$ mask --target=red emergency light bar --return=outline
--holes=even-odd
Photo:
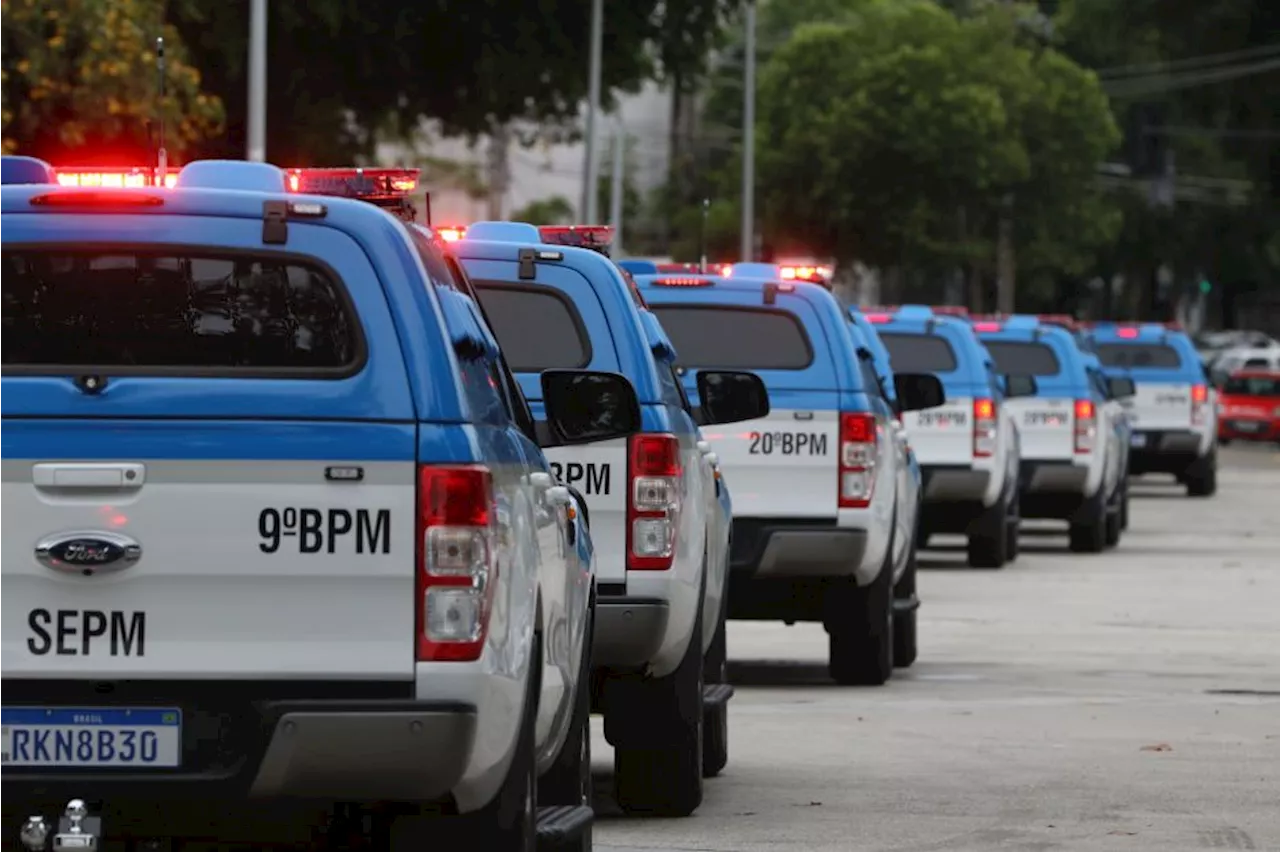
[[[1049,325],[1057,326],[1072,331],[1076,330],[1081,326],[1075,318],[1069,315],[1059,314],[1042,314],[1037,317],[1040,322]]]
[[[544,243],[590,249],[608,255],[608,251],[612,244],[614,233],[613,227],[604,225],[568,225],[566,226],[539,226],[539,233]]]
[[[782,265],[780,269],[780,277],[784,280],[795,280],[826,284],[832,274],[832,268],[824,266],[796,265]]]
[[[55,176],[60,186],[90,188],[139,188],[158,185],[173,188],[176,184],[179,170],[173,169],[166,170],[160,183],[155,182],[156,169],[142,166],[108,167],[82,167],[66,166],[55,168]]]
[[[965,318],[969,317],[969,312],[967,307],[959,305],[940,305],[931,307],[932,313],[942,316],[949,316]]]
[[[1118,337],[1126,339],[1134,339],[1139,337],[1140,331],[1138,327],[1122,327],[1117,329],[1116,333]]]
[[[657,286],[678,287],[695,287],[710,286],[714,284],[712,280],[705,278],[681,277],[665,277],[652,279],[652,283]]]
[[[435,232],[443,241],[450,242],[458,241],[464,238],[466,233],[466,226],[458,225],[444,225],[434,227]]]
[[[414,168],[294,168],[286,170],[287,190],[294,192],[365,199],[379,199],[400,198],[416,190],[421,170]]]
[[[890,313],[865,313],[864,316],[867,321],[874,324],[881,324],[890,322],[894,316]]]
[[[972,328],[975,333],[997,332],[1001,331],[1003,327],[1001,322],[990,320],[973,321]]]

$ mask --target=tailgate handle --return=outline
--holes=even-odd
[[[33,466],[33,484],[39,488],[66,489],[127,489],[141,487],[145,480],[145,465],[136,463],[38,463]]]

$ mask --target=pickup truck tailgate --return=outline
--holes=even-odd
[[[774,410],[765,418],[726,425],[705,427],[704,435],[718,455],[732,496],[734,517],[767,518],[835,518],[838,513],[838,471],[839,435],[838,414],[833,411],[810,411]]]
[[[1147,383],[1141,382],[1136,384],[1136,392],[1128,409],[1133,427],[1137,430],[1185,430],[1192,427],[1192,385],[1185,383]]]
[[[1071,459],[1074,454],[1074,399],[1028,397],[1006,400],[1005,404],[1019,426],[1022,459],[1053,460]]]
[[[943,406],[918,412],[906,412],[903,417],[909,440],[921,465],[970,465],[973,457],[973,422],[972,418],[973,402],[971,398],[956,398],[947,400]]]

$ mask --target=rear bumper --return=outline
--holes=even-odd
[[[1066,460],[1024,460],[1020,464],[1019,473],[1020,495],[1020,515],[1025,518],[1069,519],[1078,512],[1090,495],[1089,468]]]
[[[1218,433],[1219,439],[1268,442],[1280,440],[1280,420],[1250,419],[1233,418],[1219,420]]]
[[[865,570],[870,538],[866,529],[839,527],[834,519],[767,518],[734,518],[729,581],[728,618],[820,622],[824,616],[824,602],[827,588],[834,584],[843,585],[852,580],[863,585],[875,577]]]
[[[663,645],[667,632],[671,606],[665,599],[605,595],[601,591],[597,596],[592,654],[593,666],[617,668],[641,667],[653,660]]]
[[[103,800],[228,801],[242,798],[371,801],[383,800],[444,801],[465,773],[476,736],[476,708],[463,704],[388,697],[335,699],[227,700],[200,703],[184,688],[159,696],[166,684],[151,683],[152,700],[145,700],[135,682],[119,684],[110,701],[64,700],[38,682],[4,683],[6,706],[35,705],[29,696],[39,693],[51,696],[40,701],[39,706],[180,706],[183,712],[182,766],[174,769],[86,769],[5,767],[2,789],[7,802],[94,797]],[[92,694],[95,683],[76,684]],[[244,685],[225,684],[232,695]],[[203,685],[213,695],[220,684]]]
[[[923,497],[924,503],[982,503],[986,497],[991,480],[991,472],[966,466],[934,465],[921,465]]]
[[[1197,460],[1207,454],[1212,443],[1205,434],[1190,430],[1135,430],[1133,434],[1140,444],[1131,444],[1129,459],[1129,472],[1134,475],[1149,473],[1180,473]]]

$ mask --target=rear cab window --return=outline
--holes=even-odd
[[[1026,375],[1038,377],[1051,377],[1059,375],[1063,369],[1063,365],[1052,347],[1046,343],[1033,341],[1012,341],[987,339],[983,341],[995,364],[997,372],[1003,374]]]
[[[582,369],[592,363],[592,346],[582,318],[572,302],[561,292],[552,288],[523,286],[501,281],[472,279],[497,338],[501,342],[509,367],[516,372],[539,372],[546,369]]]
[[[946,374],[958,371],[960,363],[955,349],[949,341],[938,335],[919,332],[895,331],[884,330],[880,332],[881,339],[888,350],[895,372]]]
[[[201,250],[49,248],[35,246],[3,251],[3,362],[7,374],[58,374],[93,373],[222,377],[346,378],[360,371],[366,356],[365,340],[349,296],[334,272],[314,259]]]
[[[1108,368],[1178,370],[1185,366],[1180,354],[1176,348],[1166,343],[1142,342],[1101,342],[1097,344],[1097,355],[1103,366]]]
[[[758,308],[700,305],[678,306],[655,306],[654,310],[676,347],[681,365],[749,370],[804,370],[813,363],[814,355],[812,344],[805,330],[796,317],[784,311]]]

